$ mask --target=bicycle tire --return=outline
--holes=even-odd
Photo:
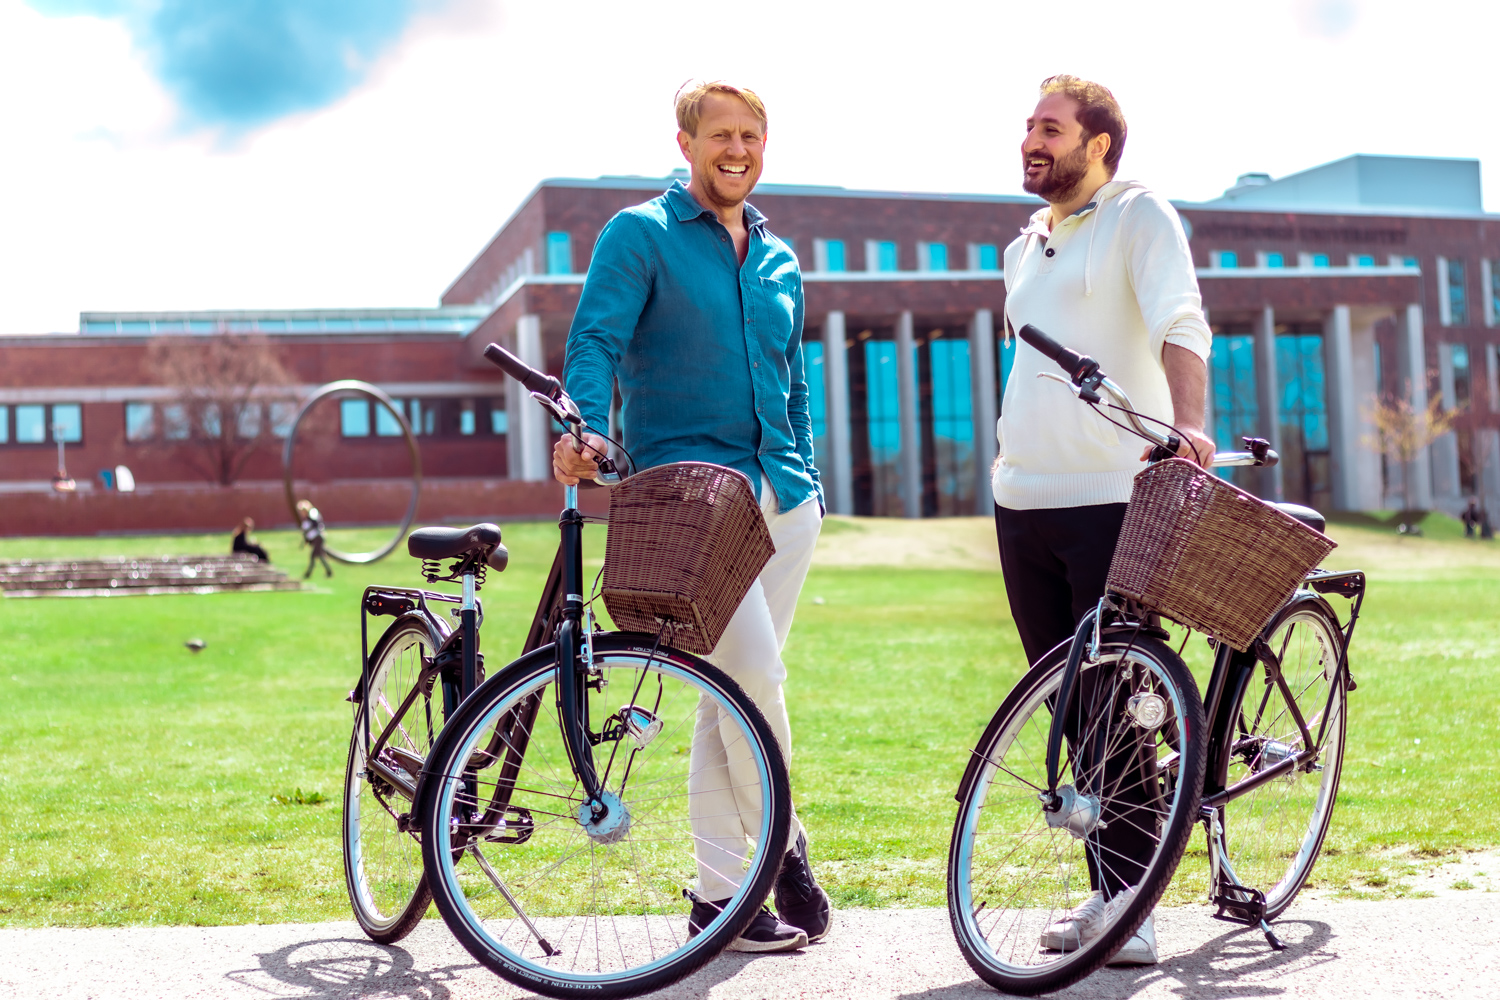
[[[1049,824],[1038,794],[1046,788],[1046,742],[1069,647],[1063,644],[1028,671],[1005,698],[974,750],[978,764],[958,792],[959,806],[949,850],[948,909],[957,943],[971,967],[982,980],[1007,993],[1034,995],[1067,987],[1103,966],[1148,917],[1174,873],[1197,818],[1207,756],[1202,702],[1194,680],[1176,653],[1156,638],[1106,631],[1096,665],[1081,670],[1075,696],[1080,722],[1071,732],[1061,781],[1097,793],[1099,825],[1075,834]],[[1096,888],[1090,858],[1099,866],[1099,879],[1115,883],[1110,897],[1125,900],[1106,909],[1098,934],[1053,948],[1044,947],[1045,935],[1055,935],[1058,923]],[[1119,822],[1111,839],[1133,828],[1151,844],[1151,857],[1137,876],[1126,875],[1101,831]],[[1132,694],[1158,695],[1161,721],[1151,729],[1151,711],[1127,708]],[[1104,766],[1111,759],[1125,763],[1113,778]]]
[[[1339,670],[1344,642],[1336,615],[1324,600],[1304,591],[1281,609],[1262,633],[1277,658],[1287,689],[1295,693],[1298,709],[1321,750],[1315,760],[1231,800],[1219,812],[1220,855],[1239,882],[1264,894],[1268,920],[1285,911],[1311,875],[1329,827],[1341,774],[1347,728],[1347,669]],[[1221,735],[1222,787],[1229,787],[1306,746],[1280,684],[1265,684],[1271,665],[1258,655],[1252,669],[1242,675],[1238,690],[1225,692],[1235,710],[1230,719],[1233,726]]]
[[[582,797],[562,743],[555,708],[555,646],[544,646],[509,665],[479,688],[454,716],[434,747],[420,803],[425,865],[437,907],[453,934],[480,963],[515,985],[552,997],[628,997],[660,989],[692,973],[719,954],[758,912],[781,866],[791,818],[787,771],[776,739],[758,709],[727,674],[689,653],[655,646],[651,636],[595,632],[591,648],[597,681],[586,687],[590,725],[598,727],[595,758],[605,788],[618,794],[628,820],[624,830],[587,832],[577,817]],[[716,918],[694,938],[687,935],[688,890],[714,860],[695,862],[691,810],[709,807],[713,792],[732,794],[742,816],[745,802],[759,809],[738,889]],[[703,725],[735,750],[744,768],[716,789],[694,746]],[[515,750],[520,752],[515,789],[503,814],[494,807]],[[628,713],[649,733],[642,743],[622,732]]]
[[[411,804],[387,782],[369,773],[367,740],[376,741],[421,678],[424,666],[444,640],[443,627],[418,614],[405,614],[392,623],[377,642],[371,655],[368,687],[356,711],[347,760],[341,829],[347,890],[356,919],[369,938],[385,945],[404,939],[426,914],[431,900],[416,834],[400,830],[400,813],[412,814]],[[398,726],[393,743],[379,751],[386,763],[401,769],[401,761],[424,760],[442,725],[443,700],[440,687],[434,685],[418,695],[411,707],[419,710],[419,726]],[[371,722],[366,732],[366,712]]]

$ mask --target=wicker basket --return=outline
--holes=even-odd
[[[1205,632],[1237,649],[1247,649],[1270,619],[1335,545],[1331,539],[1265,502],[1180,458],[1154,464],[1135,477],[1131,499],[1108,576],[1108,588],[1189,627]]]
[[[749,480],[739,471],[707,463],[676,463],[652,468],[630,477],[611,491],[608,533],[602,591],[605,604],[617,628],[654,634],[666,626],[666,644],[703,655],[713,650],[742,599],[775,551]]]

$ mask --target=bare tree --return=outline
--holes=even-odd
[[[1386,454],[1401,463],[1403,499],[1402,525],[1408,529],[1413,528],[1417,513],[1412,500],[1413,464],[1424,449],[1452,428],[1460,413],[1460,409],[1444,410],[1441,398],[1434,395],[1422,411],[1412,406],[1409,382],[1403,396],[1387,395],[1377,399],[1370,411],[1370,418],[1376,430],[1374,443]]]
[[[272,437],[271,404],[288,403],[294,398],[293,383],[272,344],[263,336],[220,333],[205,337],[162,336],[150,342],[146,363],[151,375],[174,391],[171,400],[162,408],[164,444],[175,447],[206,480],[225,486],[232,485],[255,450]]]

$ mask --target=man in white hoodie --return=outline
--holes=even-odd
[[[1186,237],[1171,204],[1139,183],[1113,180],[1124,147],[1126,121],[1107,87],[1062,74],[1045,80],[1021,149],[1025,189],[1048,201],[1004,252],[1006,333],[1032,323],[1061,344],[1094,357],[1143,413],[1175,425],[1184,439],[1181,454],[1207,463],[1215,448],[1205,431],[1206,361],[1212,345]],[[1139,440],[1121,433],[1055,381],[1037,379],[1037,372],[1057,370],[1056,364],[1023,342],[1019,344],[1004,395],[993,481],[997,530],[1008,599],[1029,663],[1071,637],[1078,619],[1100,599],[1142,453]],[[1101,847],[1113,857],[1108,872],[1089,855],[1094,896],[1048,929],[1041,942],[1048,948],[1088,939],[1109,897],[1137,882],[1154,842],[1128,823],[1117,823],[1100,833]],[[1112,960],[1116,964],[1154,964],[1157,960],[1153,923],[1149,920]]]

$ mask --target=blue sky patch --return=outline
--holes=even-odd
[[[360,82],[372,61],[399,39],[423,0],[60,0],[29,0],[30,5],[46,16],[91,16],[123,19],[160,80],[172,92],[190,121],[239,129],[252,128],[296,112],[318,109],[339,100]]]

